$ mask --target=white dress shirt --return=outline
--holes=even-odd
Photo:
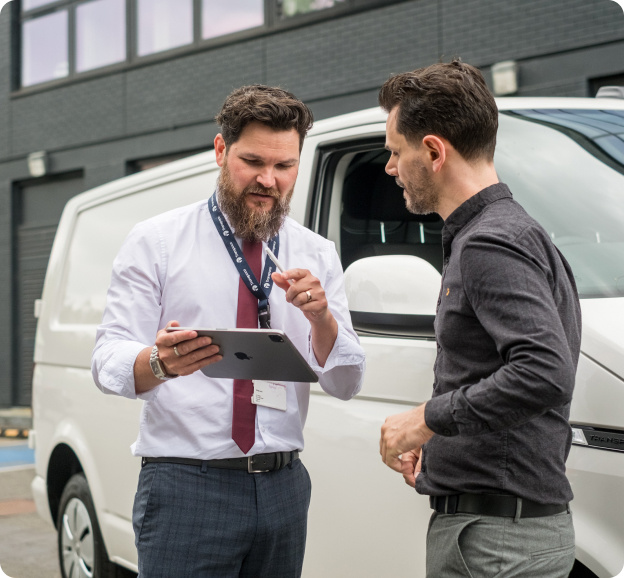
[[[157,332],[171,320],[178,320],[183,327],[236,327],[239,275],[209,214],[207,200],[157,216],[136,225],[128,236],[115,260],[102,323],[98,329],[92,363],[94,381],[103,392],[144,400],[138,438],[131,448],[134,455],[149,457],[180,457],[204,459],[239,457],[244,455],[231,438],[233,393],[233,379],[208,378],[200,371],[163,382],[147,393],[136,395],[133,368],[138,353],[155,342]],[[324,367],[320,367],[310,344],[310,324],[299,309],[285,301],[285,292],[274,284],[270,296],[271,326],[285,332],[319,377],[320,386],[329,394],[346,401],[360,391],[365,366],[364,353],[352,327],[344,290],[342,267],[333,244],[287,217],[280,233],[279,261],[286,268],[306,268],[319,279],[325,291],[330,309],[338,324],[338,336]],[[257,406],[255,443],[248,455],[278,451],[303,450],[304,444],[302,432],[309,404],[310,383],[288,382],[287,387],[287,411]]]

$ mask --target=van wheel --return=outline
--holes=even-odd
[[[104,546],[88,484],[84,475],[80,473],[72,476],[64,489],[61,497],[57,525],[58,547],[61,574],[63,578],[114,578],[116,574],[116,566],[110,563]]]

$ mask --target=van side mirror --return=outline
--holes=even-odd
[[[408,337],[434,337],[433,325],[441,283],[441,275],[432,265],[423,259],[409,255],[391,255],[364,258],[351,264],[345,272],[345,287],[354,328],[360,333]]]

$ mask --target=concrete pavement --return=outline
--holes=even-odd
[[[29,485],[34,477],[34,467],[32,463],[32,454],[23,440],[0,439],[0,566],[5,574],[12,578],[60,578],[56,540],[56,531],[52,526],[42,520],[36,512]]]

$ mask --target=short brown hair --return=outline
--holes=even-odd
[[[446,138],[465,160],[493,159],[498,125],[498,110],[493,96],[489,90],[481,73],[477,68],[456,59],[449,63],[440,63],[393,76],[384,83],[379,94],[379,104],[387,113],[397,107],[397,131],[412,143],[419,143],[427,133]]]
[[[252,122],[259,122],[275,130],[287,130],[295,129],[299,135],[301,149],[305,137],[313,122],[313,116],[311,110],[291,93],[280,88],[261,85],[249,85],[234,90],[226,99],[219,114],[215,118],[217,124],[221,126],[221,133],[227,147],[236,142],[247,125]]]

